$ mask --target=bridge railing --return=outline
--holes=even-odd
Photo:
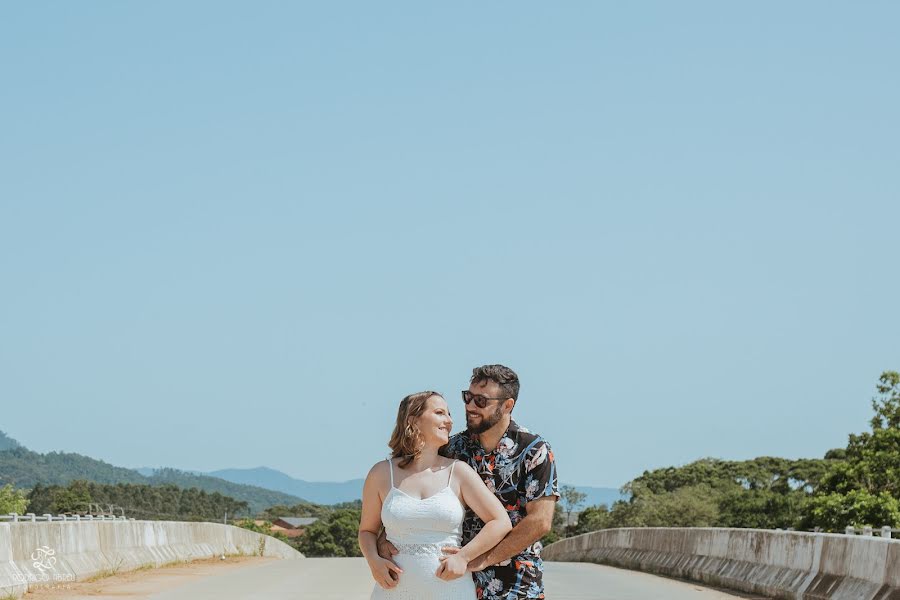
[[[854,535],[873,536],[876,530],[871,527],[855,528],[852,526],[847,526],[845,530],[845,534],[850,535]],[[879,529],[880,537],[892,539],[894,533],[900,533],[900,528],[893,528],[890,526],[884,526]]]
[[[0,522],[42,522],[65,521],[121,521],[134,520],[124,516],[104,515],[55,515],[49,514],[37,515],[33,513],[29,513],[22,515],[15,513],[11,513],[4,515],[0,515]]]
[[[886,526],[880,530],[872,528],[849,528],[843,533],[832,533],[720,528],[635,528],[607,529],[563,539],[544,547],[542,554],[544,560],[592,562],[706,583],[763,597],[794,599],[807,598],[833,598],[871,600],[900,597],[900,540],[890,539],[898,529]]]
[[[891,539],[895,533],[900,534],[900,528],[895,528],[886,525],[879,528],[868,527],[856,528],[853,526],[847,526],[843,533],[847,535],[853,535],[874,536],[876,531],[880,537]],[[794,528],[790,527],[786,529],[778,528],[774,531],[785,531],[792,532],[796,531]],[[811,533],[825,533],[822,528],[816,527]]]

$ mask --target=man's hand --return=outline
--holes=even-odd
[[[385,566],[387,579],[379,579],[373,568],[373,575],[381,587],[388,589],[395,587],[399,581],[399,576],[404,571],[393,561],[393,557],[400,552],[391,542],[387,540],[384,530],[382,529],[376,540],[376,546],[378,554],[385,562],[390,563],[390,566]]]
[[[399,553],[399,550],[389,541],[384,537],[380,536],[376,542],[378,553],[382,558],[392,561],[393,557]]]

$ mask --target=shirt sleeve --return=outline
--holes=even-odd
[[[560,497],[555,459],[550,445],[544,439],[539,439],[533,446],[526,451],[525,464],[525,499],[526,503],[539,498],[551,496],[558,498]]]

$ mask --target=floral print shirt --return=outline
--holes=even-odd
[[[466,431],[453,435],[443,453],[450,457],[466,461],[476,472],[505,507],[513,526],[517,525],[527,513],[527,502],[547,496],[560,497],[555,462],[550,446],[544,439],[512,421],[494,451],[487,451],[481,445],[477,434]],[[479,600],[506,600],[541,599],[545,598],[542,580],[541,543],[537,541],[512,558],[473,574]],[[485,524],[467,507],[463,528],[463,544],[468,543]]]

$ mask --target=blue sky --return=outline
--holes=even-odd
[[[866,427],[877,375],[900,366],[896,227],[900,170],[900,40],[895,33],[900,11],[896,2],[838,3],[605,2],[539,3],[60,2],[6,3],[0,10],[0,396],[3,429],[36,451],[73,450],[125,466],[166,466],[205,470],[266,465],[310,481],[358,478],[384,453],[398,402],[406,393],[431,388],[445,392],[460,428],[464,421],[459,395],[473,366],[500,361],[518,370],[524,387],[514,417],[552,442],[563,482],[617,487],[648,469],[704,458],[817,457]]]

